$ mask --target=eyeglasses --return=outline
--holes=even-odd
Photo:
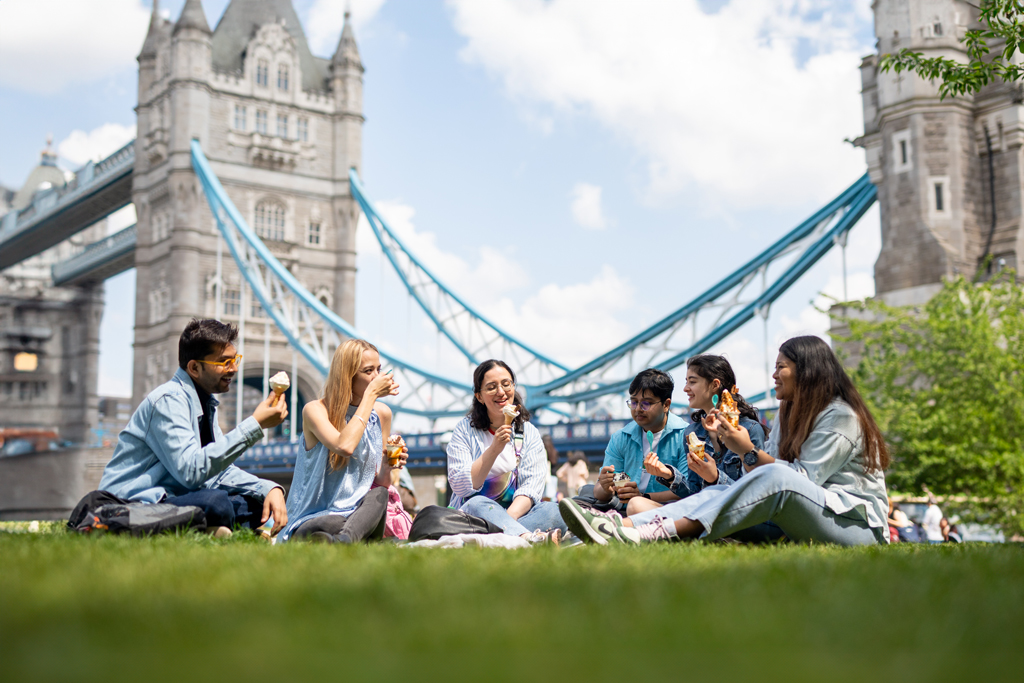
[[[198,360],[197,362],[213,366],[224,367],[232,365],[238,366],[242,358],[242,354],[238,354],[233,357],[223,361],[214,361]]]
[[[638,401],[631,399],[627,399],[626,402],[627,406],[632,410],[639,408],[640,410],[645,412],[658,403],[663,403],[663,400],[653,401],[641,400],[643,401]]]
[[[494,394],[498,393],[499,389],[506,392],[515,386],[514,382],[506,380],[500,383],[500,385],[496,384],[490,384],[482,388],[483,393],[490,394]]]

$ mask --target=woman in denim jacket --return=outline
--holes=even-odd
[[[707,416],[714,408],[712,397],[717,396],[720,400],[723,391],[736,386],[736,378],[730,363],[723,356],[703,354],[688,359],[685,391],[688,398],[692,422],[684,432],[684,438],[693,432],[705,445],[705,453],[711,457],[710,462],[687,455],[688,469],[685,473],[668,464],[660,462],[656,454],[649,454],[645,460],[645,469],[682,499],[713,485],[727,486],[743,477],[742,456],[728,449],[720,440],[716,420]],[[739,424],[747,431],[755,447],[761,449],[765,447],[765,430],[759,421],[758,411],[737,394],[735,398],[740,412]],[[781,539],[784,535],[777,526],[769,522],[737,534],[732,537],[745,542],[760,543]],[[631,499],[627,512],[631,515],[661,507],[658,503],[642,498]]]
[[[702,354],[688,359],[685,391],[688,398],[692,422],[684,432],[684,439],[692,432],[705,444],[705,453],[713,459],[708,461],[687,455],[688,471],[684,472],[659,460],[656,454],[649,454],[644,461],[645,469],[682,499],[711,485],[729,485],[743,476],[742,457],[727,448],[719,439],[717,424],[705,418],[714,409],[713,396],[721,400],[722,392],[735,386],[736,378],[730,363],[724,357],[710,354]],[[735,398],[740,412],[739,424],[746,429],[756,448],[764,448],[765,432],[756,410],[737,394]],[[657,506],[645,499],[633,499],[637,503],[627,513],[631,515]]]
[[[615,542],[632,543],[689,538],[718,539],[769,521],[778,525],[790,539],[800,542],[816,541],[844,545],[887,543],[887,495],[883,473],[890,461],[887,446],[869,410],[829,346],[818,337],[796,337],[782,344],[773,377],[780,408],[766,451],[755,447],[745,428],[733,428],[719,419],[716,410],[709,417],[709,427],[717,427],[721,439],[732,452],[743,453],[745,475],[730,486],[713,485],[684,499],[624,520],[604,513],[574,509],[570,528],[585,540],[600,543]]]

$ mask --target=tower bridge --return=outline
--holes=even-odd
[[[730,275],[616,348],[574,369],[547,357],[486,318],[446,285],[406,247],[378,211],[360,179],[363,65],[349,21],[331,58],[313,56],[290,0],[231,0],[216,28],[211,30],[198,0],[187,0],[176,22],[160,18],[157,1],[139,59],[138,138],[106,159],[85,165],[69,182],[54,175],[39,192],[32,185],[0,220],[0,295],[0,400],[7,423],[59,427],[65,437],[84,444],[97,420],[96,369],[103,280],[132,267],[137,270],[133,394],[136,403],[174,371],[179,331],[191,317],[219,317],[240,325],[246,361],[236,393],[227,396],[219,415],[227,429],[249,411],[270,373],[285,369],[293,375],[292,409],[317,394],[334,348],[345,338],[359,335],[354,323],[355,228],[362,213],[408,296],[468,366],[488,357],[507,357],[522,374],[528,406],[581,424],[566,428],[566,447],[577,430],[591,436],[589,417],[605,413],[636,371],[651,366],[672,369],[754,320],[766,325],[773,303],[832,248],[845,246],[845,237],[876,199],[881,205],[883,248],[875,268],[877,294],[894,304],[921,303],[955,272],[971,274],[988,258],[1021,269],[1024,256],[1021,96],[1017,90],[996,83],[974,97],[938,100],[938,86],[909,75],[880,74],[873,54],[861,63],[865,132],[854,142],[866,150],[868,173]],[[879,53],[907,47],[929,54],[963,54],[959,39],[977,14],[964,0],[878,0],[874,7]],[[404,390],[394,409],[434,420],[464,413],[471,391],[464,380],[392,355],[387,361],[402,370]],[[138,223],[108,236],[97,221],[131,203]],[[414,447],[427,467],[437,458],[439,433]],[[283,447],[271,444],[250,454],[252,467],[263,467]],[[14,364],[31,356],[35,364]]]

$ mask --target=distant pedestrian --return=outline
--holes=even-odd
[[[944,541],[941,525],[944,516],[937,503],[936,497],[930,492],[928,492],[928,505],[921,524],[928,542],[933,543],[940,543]]]
[[[589,470],[586,458],[584,452],[577,450],[569,453],[567,462],[562,465],[557,472],[557,478],[566,484],[567,491],[569,496],[575,496],[581,487],[587,484],[589,477]]]

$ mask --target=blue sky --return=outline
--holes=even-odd
[[[865,172],[863,153],[842,142],[862,132],[858,63],[874,44],[869,0],[841,3],[818,0],[679,0],[675,2],[578,0],[449,0],[356,0],[352,5],[365,75],[363,178],[368,191],[411,245],[453,288],[519,336],[570,365],[585,361],[680,306],[774,240]],[[0,14],[0,184],[17,188],[35,164],[48,134],[52,134],[67,169],[115,148],[133,134],[137,55],[148,21],[149,3],[136,0],[51,1],[3,0]],[[422,340],[416,321],[399,335],[382,334],[381,321],[406,316],[406,303],[392,277],[381,274],[379,255],[362,235],[356,325],[389,348],[403,351]],[[821,291],[840,295],[839,256],[833,253],[774,307],[769,328],[773,344],[797,333],[824,333],[828,323],[810,304]],[[131,272],[110,283],[102,336],[101,392],[122,394],[130,384],[121,360],[128,357],[134,282]],[[877,211],[873,210],[854,232],[848,254],[850,295],[872,295],[871,269],[879,247]],[[344,0],[295,0],[315,54],[330,56],[340,31]],[[732,358],[747,394],[765,388],[760,325],[747,328],[718,348]],[[228,1],[204,0],[204,9],[213,27]],[[163,1],[161,8],[176,18],[183,0]]]

